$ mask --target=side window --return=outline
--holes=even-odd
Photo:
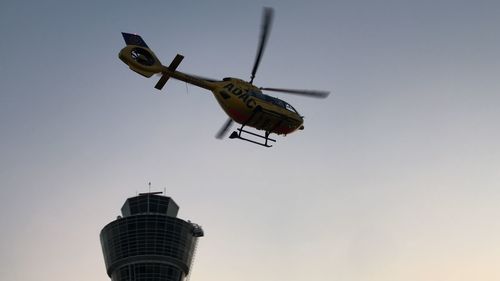
[[[253,96],[261,100],[265,100],[265,96],[262,94],[258,92],[251,91],[250,93],[249,91],[249,95]]]
[[[286,103],[286,109],[290,111],[298,114],[298,113],[290,104]]]
[[[279,106],[285,108],[285,103],[282,101],[278,99],[275,99],[274,103]]]

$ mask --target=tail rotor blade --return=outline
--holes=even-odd
[[[274,13],[273,9],[269,7],[265,7],[263,11],[263,16],[261,28],[260,39],[258,46],[258,49],[253,68],[250,83],[252,83],[254,79],[263,54],[264,48],[265,48],[270,31]]]
[[[230,118],[228,118],[228,119],[217,133],[216,136],[217,139],[221,139],[226,135],[228,130],[232,124],[233,122],[234,121]]]

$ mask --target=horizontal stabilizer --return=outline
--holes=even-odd
[[[176,69],[184,58],[182,55],[178,54],[177,54],[175,58],[173,59],[171,63],[168,67],[168,70],[172,72],[175,72]],[[156,89],[161,90],[164,86],[170,77],[171,76],[167,73],[163,73],[162,76],[155,86]]]

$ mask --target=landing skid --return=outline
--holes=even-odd
[[[268,144],[269,141],[274,142],[277,140],[269,138],[269,136],[273,130],[280,126],[282,123],[282,121],[278,122],[270,131],[266,131],[263,135],[258,134],[245,130],[244,129],[245,126],[254,118],[257,113],[262,111],[263,110],[259,105],[253,112],[249,119],[244,123],[243,123],[241,127],[236,130],[238,131],[233,131],[231,135],[228,137],[231,139],[239,139],[243,140],[259,145],[267,147],[271,147],[273,146]],[[242,137],[242,133],[244,133],[260,138],[264,140],[264,142],[260,142],[248,138]]]
[[[231,135],[228,137],[231,139],[236,139],[236,138],[250,142],[259,145],[267,147],[271,147],[273,146],[268,144],[268,141],[276,142],[276,140],[274,139],[269,138],[270,132],[265,132],[265,134],[264,135],[260,135],[243,129],[244,125],[242,127],[237,129],[239,131],[233,131]],[[265,140],[265,142],[258,142],[258,141],[247,138],[241,136],[242,134],[243,133],[244,133],[252,135]]]

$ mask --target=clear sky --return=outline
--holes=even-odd
[[[147,190],[147,182],[151,180],[154,190],[166,190],[181,207],[179,217],[202,224],[206,233],[199,246],[191,281],[288,281],[323,280],[361,281],[500,280],[500,80],[500,1],[425,0],[421,1],[93,1],[23,1],[3,0],[0,9],[0,280],[19,281],[44,280],[107,281],[98,235],[103,226],[116,218],[126,198]],[[215,140],[214,135],[227,118],[209,92],[171,80],[160,94],[153,87],[157,80],[143,78],[130,71],[116,56],[124,45],[120,31],[139,33],[165,63],[181,52],[185,57],[178,70],[216,78],[230,76],[249,79],[256,50],[263,6],[275,7],[275,22],[255,83],[259,86],[328,90],[333,93],[326,100],[280,95],[305,116],[305,130],[279,139],[271,150],[234,140]]]

